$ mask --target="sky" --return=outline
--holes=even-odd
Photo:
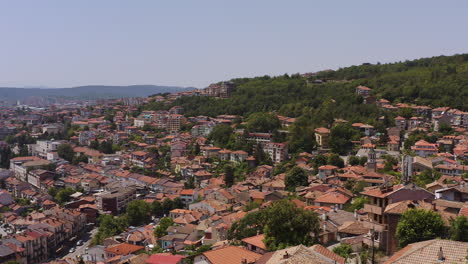
[[[70,87],[84,85],[121,85],[144,84],[205,87],[211,83],[241,77],[290,74],[332,69],[364,63],[389,62],[411,59],[468,52],[468,1],[397,0],[387,1],[316,1],[238,0],[234,1],[216,0],[168,1],[146,0],[84,0],[74,1],[52,0],[0,0],[0,86],[15,87]]]

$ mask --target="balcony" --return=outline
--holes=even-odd
[[[362,221],[362,223],[364,227],[372,230],[372,229],[376,231],[377,232],[383,232],[387,231],[387,225],[385,224],[380,224],[377,222]]]
[[[384,208],[376,205],[364,204],[364,210],[365,212],[379,215],[383,215]]]

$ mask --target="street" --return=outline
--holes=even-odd
[[[97,232],[98,230],[98,228],[96,227],[91,230],[92,231],[87,232],[81,237],[77,240],[81,240],[83,241],[83,245],[79,246],[75,246],[76,250],[72,253],[68,253],[62,258],[65,259],[75,259],[75,258],[84,254],[85,254],[85,249],[89,247],[92,239]],[[69,249],[70,248],[66,249],[69,250]]]

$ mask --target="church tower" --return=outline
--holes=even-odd
[[[376,154],[374,149],[375,148],[371,147],[368,153],[367,170],[371,171],[376,172]]]

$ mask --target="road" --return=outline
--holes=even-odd
[[[77,240],[81,240],[83,241],[83,245],[81,246],[75,246],[76,250],[72,253],[69,253],[62,258],[65,259],[69,258],[74,259],[78,256],[85,254],[85,249],[89,247],[92,239],[97,232],[98,230],[98,228],[97,227],[86,233],[81,237]]]

